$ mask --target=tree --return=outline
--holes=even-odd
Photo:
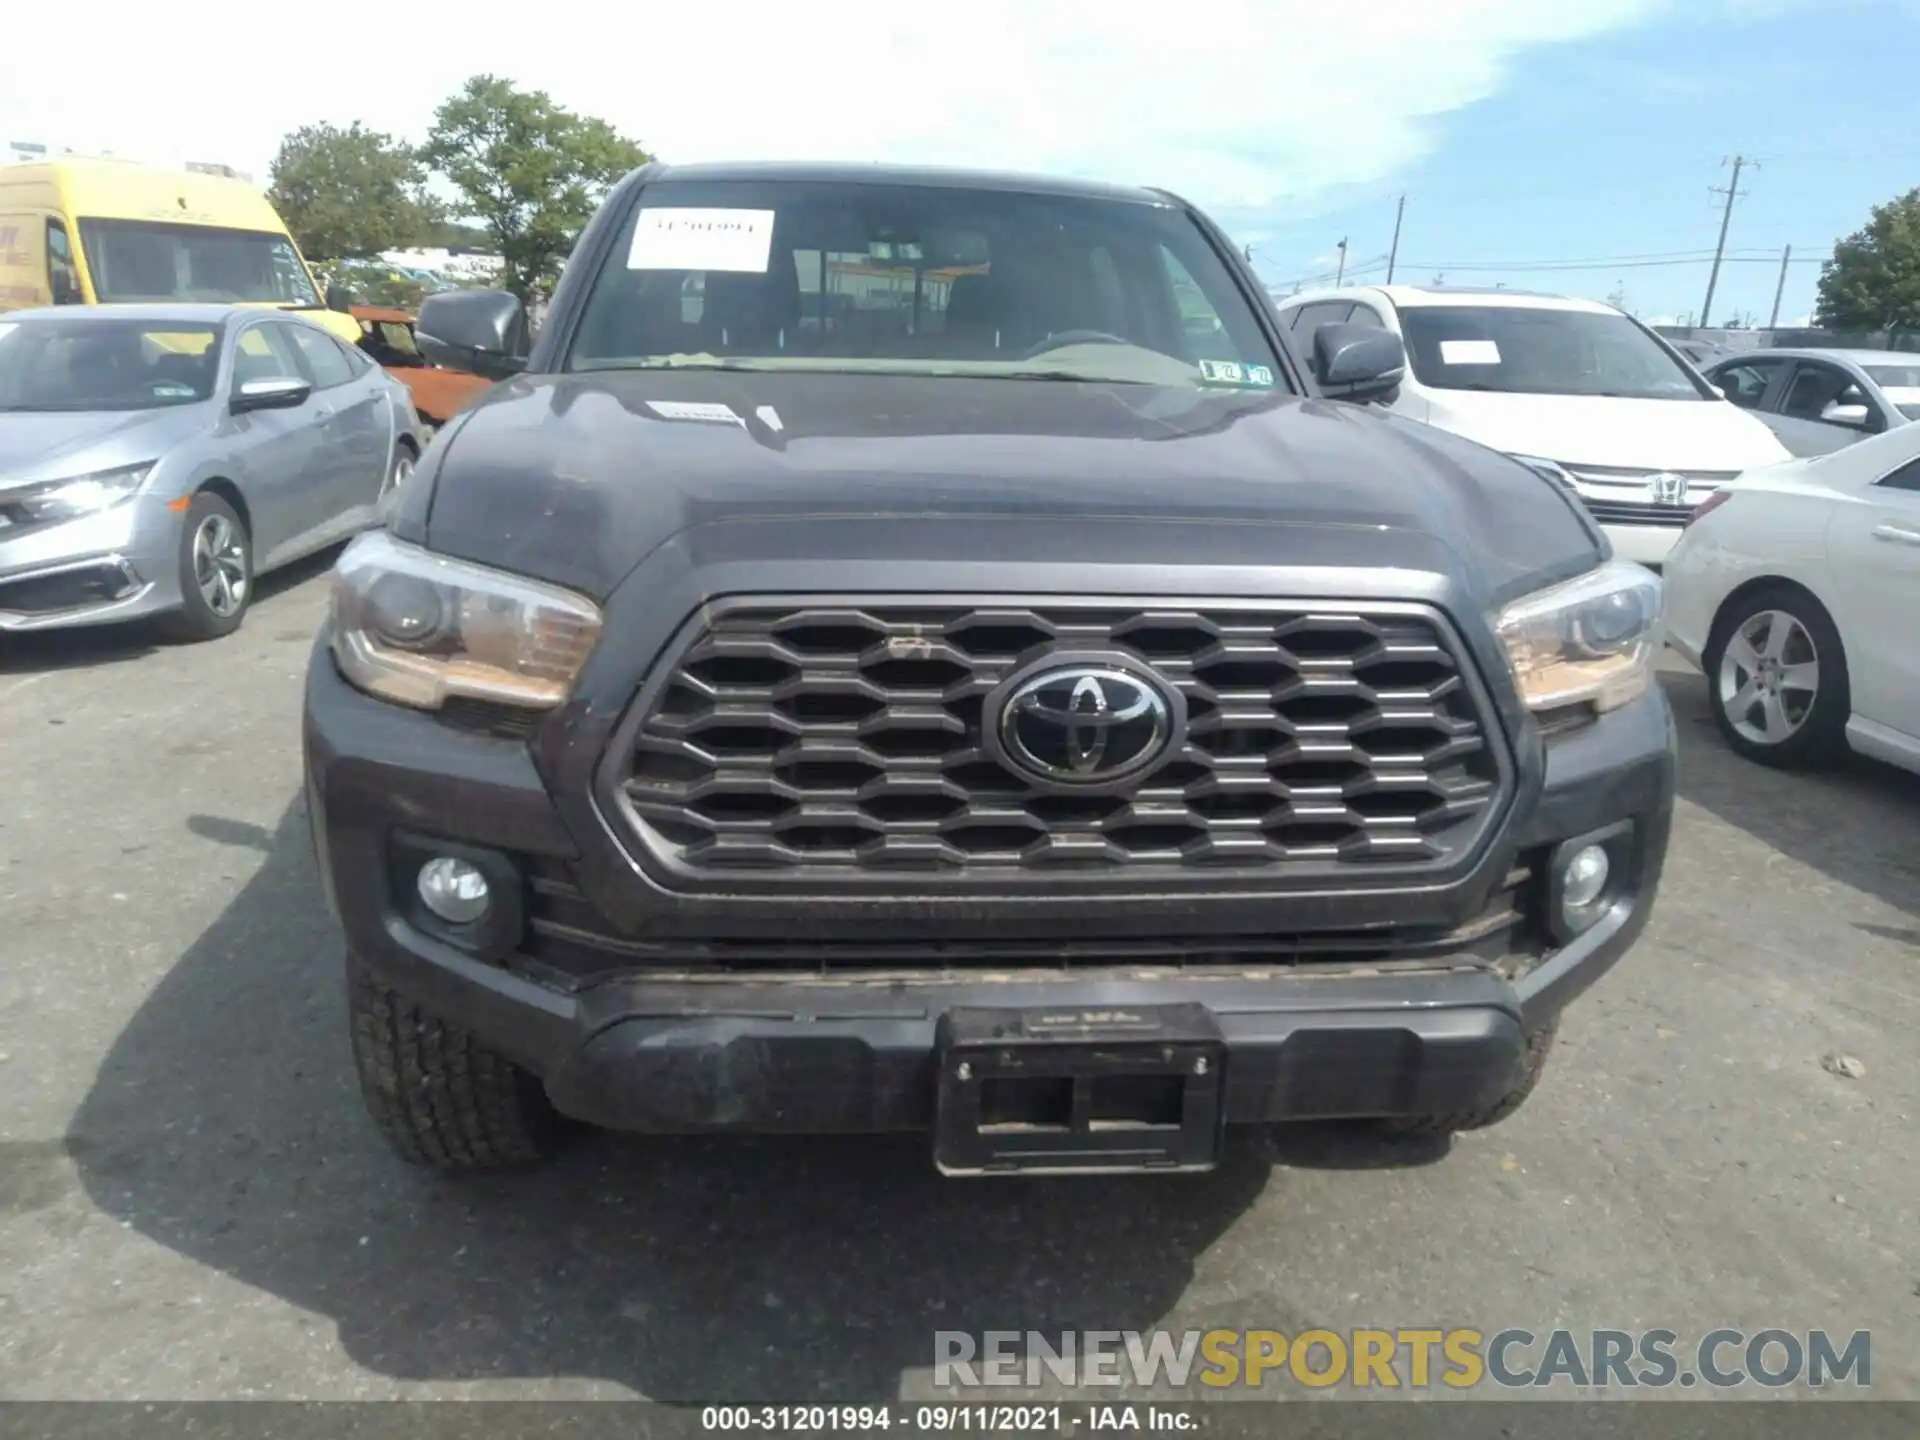
[[[1824,265],[1818,288],[1817,321],[1826,328],[1842,331],[1879,330],[1920,327],[1920,188],[1874,208],[1865,227],[1835,244],[1833,257]]]
[[[306,254],[312,260],[367,256],[423,243],[437,219],[437,209],[424,192],[425,171],[410,147],[385,134],[364,129],[356,122],[344,129],[323,123],[304,127],[285,136],[273,163],[268,195]]]
[[[604,120],[575,114],[556,104],[544,91],[519,91],[507,79],[479,74],[440,107],[421,157],[461,193],[459,212],[480,222],[490,233],[503,260],[502,283],[528,302],[550,289],[577,236],[608,189],[627,172],[651,158],[639,144],[622,136]]]

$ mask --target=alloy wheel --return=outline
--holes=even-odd
[[[1733,730],[1755,745],[1780,745],[1799,732],[1814,710],[1820,688],[1820,658],[1809,629],[1790,612],[1764,609],[1749,616],[1736,627],[1723,650],[1716,679],[1717,698]]]
[[[202,521],[194,536],[192,554],[196,583],[207,606],[218,617],[226,619],[237,613],[245,605],[249,584],[245,538],[238,527],[224,515],[211,514]]]

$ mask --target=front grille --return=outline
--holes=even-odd
[[[1661,526],[1675,528],[1684,526],[1694,507],[1687,505],[1671,506],[1603,499],[1591,496],[1580,496],[1580,501],[1596,522],[1604,524]]]
[[[1122,878],[1235,870],[1261,875],[1316,867],[1417,866],[1459,858],[1491,819],[1503,771],[1473,684],[1436,617],[1414,606],[1358,611],[1237,605],[1158,609],[1096,604],[865,604],[719,604],[669,659],[641,714],[621,728],[613,783],[618,804],[642,845],[683,873],[998,875],[1066,871]],[[1109,655],[1147,667],[1185,699],[1186,732],[1161,763],[1097,794],[1030,780],[983,744],[983,702],[1012,675],[1053,656]]]

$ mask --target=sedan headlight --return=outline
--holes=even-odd
[[[336,565],[332,592],[332,648],[341,671],[351,683],[375,696],[415,708],[438,709],[449,697],[460,696],[535,709],[550,709],[565,700],[601,629],[602,613],[593,603],[564,589],[428,552],[376,530],[356,539]]]
[[[156,462],[148,461],[135,465],[43,482],[0,494],[0,502],[24,515],[17,523],[36,523],[74,519],[100,512],[131,499],[145,482]]]
[[[1540,711],[1585,703],[1600,711],[1619,707],[1643,693],[1651,684],[1654,664],[1662,642],[1661,583],[1651,572],[1635,564],[1614,560],[1571,581],[1538,592],[1508,605],[1496,619],[1496,630],[1505,648],[1520,693],[1530,709]]]

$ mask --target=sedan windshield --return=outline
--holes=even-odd
[[[1176,205],[952,187],[812,182],[668,181],[646,187],[594,283],[565,363],[567,369],[660,368],[772,369],[1093,381],[1251,390],[1286,388],[1285,376],[1246,298],[1204,232]]]
[[[102,302],[165,301],[231,303],[276,303],[318,307],[319,299],[296,251],[285,235],[204,226],[124,220],[82,219],[79,224],[83,252],[97,295]]]
[[[219,352],[216,327],[159,321],[49,318],[0,323],[0,411],[123,411],[169,407],[206,400],[213,392]]]
[[[1913,363],[1894,365],[1877,364],[1864,366],[1865,373],[1881,390],[1887,400],[1908,420],[1920,419],[1920,360]]]
[[[1400,315],[1410,363],[1419,382],[1432,389],[1672,400],[1717,399],[1646,331],[1625,315],[1554,308],[1432,305],[1402,307]]]

